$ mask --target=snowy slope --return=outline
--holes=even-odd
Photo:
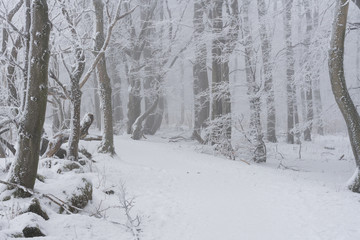
[[[140,141],[133,141],[127,136],[116,137],[116,150],[119,156],[112,158],[102,155],[94,155],[96,162],[93,167],[93,173],[87,173],[94,183],[94,199],[91,205],[86,208],[86,212],[92,212],[96,209],[108,209],[102,213],[106,220],[82,215],[66,215],[52,214],[43,227],[47,235],[46,239],[135,239],[130,230],[123,226],[115,223],[126,223],[123,209],[119,208],[120,185],[125,185],[128,193],[127,198],[135,197],[135,205],[131,212],[132,216],[141,215],[140,234],[138,239],[151,240],[190,240],[287,239],[337,239],[356,240],[360,239],[360,196],[346,190],[345,183],[352,173],[353,165],[345,138],[336,137],[316,140],[315,144],[303,144],[302,149],[302,159],[298,159],[298,148],[284,144],[278,146],[272,145],[268,146],[270,161],[266,165],[247,164],[196,152],[194,142],[170,143],[163,139],[156,138]],[[284,165],[300,171],[277,169],[280,159]],[[102,192],[110,189],[115,190],[115,195],[107,195]],[[344,152],[347,156],[340,161],[337,156]],[[39,184],[37,188],[47,190],[48,188]],[[88,147],[95,152],[95,145]],[[324,151],[324,146],[332,148]]]

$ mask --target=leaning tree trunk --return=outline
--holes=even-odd
[[[350,189],[354,192],[360,193],[360,118],[356,108],[347,90],[345,78],[343,62],[344,62],[344,44],[345,40],[346,26],[349,4],[349,0],[338,0],[337,3],[334,22],[329,54],[329,71],[332,89],[336,102],[345,120],[348,130],[350,141],[355,159],[357,169],[353,179],[349,186]]]
[[[48,18],[48,9],[46,0],[32,0],[31,23],[30,56],[31,62],[28,62],[29,69],[26,96],[24,106],[24,111],[20,124],[16,155],[9,174],[9,182],[15,183],[23,186],[27,188],[33,189],[37,173],[39,156],[41,135],[45,118],[47,99],[48,73],[49,53],[49,39],[51,24]]]
[[[267,140],[274,143],[277,142],[276,133],[276,116],[275,101],[275,97],[273,85],[273,73],[271,59],[271,53],[272,47],[270,42],[269,35],[266,25],[266,21],[267,9],[266,4],[264,0],[257,0],[258,10],[258,14],[260,25],[259,29],[261,42],[262,57],[263,61],[264,81],[264,89],[266,94],[267,116]]]
[[[102,113],[104,125],[103,128],[103,136],[102,141],[98,149],[99,152],[104,153],[115,154],[113,136],[113,130],[112,107],[112,92],[110,79],[107,72],[106,65],[106,59],[104,54],[97,65],[97,74],[99,83],[100,91],[100,100],[102,108]],[[102,0],[92,0],[95,8],[96,22],[96,34],[95,45],[94,49],[96,53],[101,50],[101,49],[104,44],[104,18],[103,14],[104,10],[104,5]]]
[[[193,83],[194,97],[194,130],[193,135],[200,135],[201,128],[205,126],[205,122],[208,120],[209,116],[210,109],[209,96],[209,88],[207,68],[206,57],[207,59],[207,48],[203,38],[205,28],[204,21],[204,7],[201,3],[201,1],[194,1],[194,8],[193,23],[195,31],[194,33],[195,51],[195,61],[193,67],[194,85]],[[182,110],[182,122],[184,122],[184,109],[180,109]]]

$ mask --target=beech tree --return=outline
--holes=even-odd
[[[205,27],[204,18],[206,13],[206,9],[203,1],[199,0],[194,0],[194,12],[193,17],[194,33],[195,55],[195,59],[193,67],[193,71],[194,81],[193,85],[194,97],[194,126],[193,137],[197,137],[201,136],[201,128],[205,127],[206,121],[208,120],[210,111],[209,90],[209,86],[207,68],[207,49],[206,44],[204,41],[204,35]],[[201,142],[204,140],[200,140]]]
[[[103,131],[103,138],[98,150],[103,153],[115,154],[114,144],[113,139],[113,127],[112,104],[112,91],[110,79],[107,72],[106,65],[105,52],[101,57],[97,65],[97,76],[99,83],[100,91],[100,95],[101,109],[104,123],[102,133]],[[105,41],[104,30],[104,5],[102,0],[93,0],[93,4],[95,9],[96,20],[95,29],[95,41],[94,50],[95,54],[99,54],[99,51],[101,51]]]
[[[275,95],[273,85],[273,72],[271,58],[271,53],[272,49],[270,35],[267,24],[266,20],[268,16],[267,15],[267,8],[266,4],[264,0],[257,0],[258,13],[259,23],[260,25],[259,30],[261,42],[261,46],[263,66],[264,84],[264,88],[266,95],[267,120],[267,133],[266,137],[269,142],[277,142],[276,131],[276,116],[275,99]]]
[[[227,155],[232,158],[231,133],[232,129],[231,106],[231,99],[229,87],[229,59],[236,45],[239,32],[239,9],[237,0],[233,0],[229,2],[222,0],[216,0],[212,5],[211,13],[212,29],[213,36],[212,45],[212,105],[211,124],[213,125],[211,128],[211,142],[216,145]],[[227,10],[229,21],[225,24],[223,20],[226,13],[223,13],[224,3]],[[225,33],[224,31],[224,25],[228,25]]]
[[[247,86],[248,90],[247,93],[249,98],[250,112],[250,129],[249,133],[252,146],[251,153],[254,161],[258,163],[266,162],[266,149],[265,144],[263,140],[263,135],[260,116],[261,112],[261,100],[260,87],[256,80],[256,66],[254,48],[253,43],[253,39],[251,33],[251,26],[249,18],[249,10],[250,0],[243,0],[243,8],[242,27],[241,25],[242,33],[242,37],[244,42],[245,52],[245,67]]]
[[[286,67],[287,89],[287,143],[294,144],[295,142],[299,142],[299,132],[298,127],[299,121],[297,104],[296,87],[294,80],[294,73],[295,75],[294,67],[295,61],[294,56],[294,52],[292,44],[292,28],[291,26],[292,14],[291,10],[293,5],[293,0],[283,0],[284,11],[283,16],[284,31],[285,35],[286,47]],[[296,141],[294,140],[296,135]]]
[[[28,188],[33,189],[36,177],[39,157],[40,143],[45,117],[47,98],[48,70],[49,56],[49,38],[51,26],[48,16],[47,0],[33,0],[31,7],[31,28],[29,56],[27,81],[26,89],[25,102],[23,102],[24,108],[19,126],[19,131],[17,149],[14,161],[12,164],[9,175],[9,182],[18,184]]]
[[[329,63],[329,72],[332,89],[336,102],[343,116],[346,123],[350,141],[356,164],[356,171],[352,180],[349,186],[350,189],[354,192],[360,193],[360,117],[347,89],[346,81],[344,71],[344,51],[345,37],[349,4],[349,0],[337,0],[336,3],[332,34],[330,47],[328,65]]]

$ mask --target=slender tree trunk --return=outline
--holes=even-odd
[[[131,17],[129,17],[128,23],[131,27],[131,33],[133,44],[130,55],[133,63],[134,63],[129,72],[129,80],[130,86],[128,106],[128,114],[127,133],[130,134],[132,133],[132,127],[137,119],[141,113],[141,99],[142,101],[141,92],[141,82],[139,74],[140,68],[140,60],[144,47],[146,43],[145,35],[153,17],[154,11],[157,5],[158,1],[146,2],[142,1],[143,5],[148,5],[145,7],[141,8],[141,20],[142,24],[139,36],[136,36],[135,31]],[[125,3],[125,8],[129,10],[129,3]]]
[[[193,68],[194,84],[193,82],[194,100],[194,134],[200,135],[201,128],[205,126],[205,122],[209,117],[210,108],[209,95],[209,86],[208,79],[206,57],[207,59],[207,49],[206,44],[203,39],[204,29],[205,31],[204,18],[204,9],[200,1],[194,1],[194,13],[193,22],[195,30],[194,36],[195,48],[195,60]],[[182,122],[184,122],[184,107],[182,104]]]
[[[349,0],[338,0],[336,4],[335,17],[333,25],[333,29],[329,53],[329,72],[332,89],[336,102],[343,116],[347,126],[350,140],[356,164],[357,169],[353,179],[349,186],[350,189],[355,192],[360,193],[360,118],[356,108],[347,90],[343,64],[344,60],[344,46],[347,20],[349,4]]]
[[[93,78],[94,96],[94,108],[95,118],[96,126],[98,130],[101,130],[101,113],[100,106],[99,93],[97,77],[97,75],[96,73],[92,75],[94,76]]]
[[[294,52],[293,52],[291,36],[292,36],[291,23],[291,11],[293,0],[283,0],[284,10],[283,18],[284,24],[284,28],[286,44],[286,65],[287,87],[287,143],[291,144],[295,144],[294,135],[294,131],[297,131],[294,129],[295,113],[295,105],[298,105],[295,101],[296,93],[294,82]],[[296,111],[297,113],[297,106]]]
[[[67,157],[69,160],[78,161],[78,146],[79,144],[81,131],[80,126],[81,102],[82,92],[80,88],[80,80],[84,72],[85,68],[85,55],[82,47],[78,39],[78,34],[68,14],[67,9],[63,6],[62,11],[65,18],[68,22],[69,27],[71,32],[72,38],[75,42],[73,46],[75,50],[74,54],[75,62],[75,66],[73,70],[70,75],[70,81],[71,89],[70,94],[71,108],[71,112],[70,133],[68,146],[67,153]]]
[[[242,28],[245,50],[245,62],[246,74],[248,89],[247,93],[249,97],[250,111],[250,136],[254,149],[250,150],[253,154],[253,160],[258,163],[266,162],[266,149],[265,145],[263,141],[263,135],[262,131],[260,114],[261,112],[261,101],[259,92],[260,88],[256,82],[256,72],[254,71],[255,61],[254,53],[253,40],[251,34],[250,24],[249,17],[249,8],[250,0],[243,0],[243,21]]]
[[[153,53],[155,49],[152,46],[153,43],[154,27],[152,23],[148,27],[146,33],[146,42],[145,46],[143,50],[143,56],[146,63],[145,70],[145,78],[143,86],[144,90],[145,108],[146,112],[153,104],[158,97],[159,93],[155,91],[156,78],[156,74],[155,72],[157,68]],[[143,132],[144,130],[144,134],[151,134],[152,130],[151,130],[155,122],[155,112],[153,112],[146,117]]]
[[[185,73],[184,64],[184,60],[183,58],[180,64],[180,101],[180,120],[179,124],[180,126],[184,125],[185,121],[185,86],[184,71]],[[165,99],[165,113],[167,112],[166,107],[167,109],[167,104]],[[166,114],[165,115],[166,117]]]
[[[112,69],[113,74],[112,76],[114,89],[113,100],[114,105],[113,103],[114,120],[115,124],[119,125],[123,120],[124,118],[122,103],[121,93],[122,87],[122,80],[118,73],[117,69],[116,68],[116,63],[114,60],[112,63]]]
[[[127,133],[130,134],[132,133],[132,126],[141,113],[141,93],[140,95],[141,88],[141,84],[140,80],[137,75],[139,74],[137,73],[132,71],[129,75],[130,81],[130,88],[128,106],[128,110],[127,117],[128,115]]]
[[[320,67],[316,67],[313,78],[314,78],[314,82],[313,86],[314,90],[314,108],[317,119],[316,123],[317,127],[317,133],[320,135],[324,135],[324,129],[322,115],[323,110],[322,109],[322,102],[320,88]],[[314,18],[314,24],[315,30],[318,26],[319,24],[319,15],[318,8],[315,9]],[[318,49],[320,46],[319,40],[316,40],[315,44],[315,48]],[[316,59],[320,59],[320,54],[316,54]]]
[[[98,149],[99,152],[104,153],[115,154],[113,138],[112,103],[112,92],[110,79],[107,72],[106,65],[106,59],[104,54],[101,59],[97,65],[97,72],[100,90],[100,100],[102,108],[101,107],[104,124],[102,132],[103,132],[103,136],[102,141]],[[94,48],[95,52],[99,52],[104,43],[104,18],[103,14],[104,10],[104,6],[102,0],[92,0],[95,8],[96,22],[96,33],[95,46]]]
[[[223,0],[216,0],[213,4],[212,15],[212,19],[213,23],[212,26],[214,37],[212,44],[212,97],[213,95],[212,104],[212,114],[211,119],[215,122],[216,126],[212,134],[212,139],[213,143],[218,143],[221,137],[220,135],[227,133],[222,133],[223,129],[223,124],[227,124],[223,120],[222,123],[218,123],[219,119],[223,117],[223,104],[224,98],[220,96],[223,94],[219,91],[222,89],[221,85],[225,83],[222,82],[223,73],[222,72],[222,45],[225,43],[221,35],[223,28],[222,14],[223,10]]]
[[[307,141],[311,141],[311,136],[313,120],[314,115],[313,110],[313,98],[312,77],[313,77],[312,73],[313,67],[311,66],[311,62],[308,61],[306,64],[306,69],[305,67],[306,72],[305,79],[305,87],[306,109],[306,128],[304,132],[304,140]],[[310,51],[311,37],[313,30],[313,22],[312,15],[310,7],[309,0],[304,0],[304,4],[306,19],[307,26],[306,29],[306,36],[305,41],[306,53],[307,59],[310,59]]]
[[[71,77],[71,102],[72,106],[71,111],[71,122],[70,127],[71,133],[69,139],[67,155],[68,153],[68,159],[76,161],[78,160],[78,148],[80,137],[80,127],[81,99],[82,93],[79,84],[79,82],[84,71],[85,65],[85,56],[83,50],[80,46],[77,46],[75,53],[77,65]]]
[[[273,86],[273,76],[271,58],[271,53],[272,47],[270,42],[269,35],[266,25],[267,8],[266,5],[265,0],[257,0],[258,10],[258,14],[260,25],[259,29],[260,33],[261,44],[263,64],[264,78],[265,79],[264,84],[264,89],[266,94],[267,114],[267,140],[270,142],[277,142],[276,133],[276,117],[275,100],[275,96]]]
[[[17,149],[14,162],[11,167],[9,175],[9,182],[16,183],[28,188],[33,189],[37,173],[41,137],[45,116],[47,100],[48,73],[49,55],[49,39],[51,24],[48,18],[48,9],[46,0],[32,0],[31,23],[30,56],[31,62],[27,62],[29,67],[27,87],[27,92],[24,105],[24,112],[20,123]],[[21,195],[26,196],[23,192]]]

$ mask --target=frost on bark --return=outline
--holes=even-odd
[[[269,37],[269,32],[267,29],[266,21],[267,13],[267,8],[265,0],[257,0],[258,12],[258,16],[260,25],[259,29],[261,42],[262,58],[263,62],[264,84],[264,88],[266,95],[267,117],[267,134],[266,136],[268,141],[273,143],[277,142],[276,133],[276,117],[275,100],[275,96],[273,86],[273,73],[271,59],[271,52],[272,48],[271,43]]]
[[[249,19],[249,8],[250,0],[243,0],[243,17],[242,32],[244,41],[245,51],[245,66],[247,83],[250,108],[250,133],[249,133],[253,148],[251,151],[253,155],[253,160],[258,163],[266,162],[266,149],[265,144],[263,140],[263,136],[260,116],[261,112],[260,86],[256,83],[256,72],[254,66],[256,66],[255,59],[253,41],[250,29],[251,25]]]
[[[324,135],[324,131],[322,115],[323,110],[322,107],[322,101],[320,89],[320,67],[317,67],[314,73],[313,79],[313,85],[314,93],[313,91],[314,97],[314,110],[316,117],[316,123],[317,133],[320,135]],[[319,25],[319,12],[318,8],[315,9],[314,18],[314,27],[316,30]],[[315,49],[319,49],[320,45],[320,44],[319,40],[315,40]],[[316,54],[316,59],[320,59],[320,53]]]
[[[25,27],[24,34],[25,32],[24,40],[25,44],[24,61],[24,68],[23,72],[24,80],[24,92],[22,102],[23,103],[27,102],[26,101],[25,97],[26,99],[27,92],[26,94],[28,83],[29,65],[30,45],[30,34],[31,20],[32,22],[31,15],[31,0],[25,0]],[[24,104],[21,107],[23,111],[25,106]]]
[[[71,106],[70,134],[67,152],[67,156],[69,160],[78,161],[78,148],[80,137],[80,123],[81,103],[81,99],[82,93],[80,87],[80,81],[85,69],[85,56],[83,48],[81,46],[81,41],[78,37],[78,34],[75,28],[75,24],[73,23],[72,18],[67,10],[63,4],[62,6],[62,13],[68,24],[71,34],[72,39],[74,43],[73,45],[74,49],[75,58],[75,62],[73,70],[70,74],[70,83],[71,89],[69,94],[70,98]]]
[[[201,132],[201,128],[205,126],[205,122],[208,120],[209,116],[210,109],[209,94],[209,88],[207,68],[207,49],[206,44],[203,39],[204,29],[205,31],[204,16],[204,7],[202,1],[198,0],[194,2],[194,12],[193,19],[194,31],[195,53],[195,61],[193,67],[193,71],[194,81],[193,85],[194,97],[194,131],[193,135],[197,135],[200,136]],[[182,123],[184,116],[184,110],[182,107]]]
[[[133,21],[129,15],[127,23],[130,26],[131,46],[126,52],[132,61],[132,65],[129,69],[129,96],[127,117],[128,117],[127,129],[127,133],[130,134],[132,133],[132,127],[136,120],[141,114],[141,81],[139,72],[141,68],[140,59],[146,43],[146,37],[147,31],[153,17],[155,9],[157,5],[158,1],[149,1],[145,0],[141,2],[146,6],[141,8],[141,17],[142,23],[138,34],[136,34],[136,30]],[[129,2],[124,3],[126,9],[129,10]]]
[[[9,182],[16,183],[28,188],[33,189],[35,182],[37,172],[39,156],[41,135],[42,133],[45,116],[47,97],[48,72],[49,54],[49,37],[51,26],[48,16],[47,0],[32,0],[31,23],[30,52],[28,66],[28,74],[27,89],[24,106],[24,111],[19,126],[19,132],[16,155],[9,174]]]
[[[219,146],[224,153],[232,158],[231,133],[232,129],[231,128],[232,123],[231,116],[231,99],[229,87],[229,58],[236,45],[237,37],[238,39],[239,23],[238,1],[234,0],[230,1],[230,4],[226,6],[229,14],[229,21],[226,27],[228,32],[224,33],[223,13],[224,1],[222,0],[215,0],[212,5],[211,14],[213,39],[212,44],[212,110],[211,119],[212,125],[211,142]]]
[[[122,80],[117,69],[116,68],[116,61],[113,59],[111,63],[112,73],[112,82],[114,87],[113,100],[113,110],[114,114],[113,118],[115,125],[116,128],[121,128],[122,122],[124,118],[123,111],[121,94],[122,88]]]
[[[299,121],[298,115],[297,104],[296,91],[296,87],[294,83],[294,66],[295,62],[294,57],[294,52],[292,44],[292,31],[291,26],[292,16],[291,11],[293,3],[293,0],[283,0],[284,9],[283,18],[285,36],[286,46],[286,67],[287,89],[287,143],[294,144],[295,142],[295,135],[296,137],[296,142],[300,141],[299,140],[299,131],[297,130]]]
[[[345,40],[346,26],[349,4],[349,0],[337,0],[331,40],[329,54],[329,58],[328,62],[329,66],[329,72],[332,89],[336,102],[343,116],[346,123],[357,169],[351,182],[349,188],[354,192],[360,193],[360,118],[356,108],[348,92],[345,78],[343,62],[344,62],[344,44]]]
[[[145,43],[143,53],[144,60],[146,64],[144,68],[145,72],[144,82],[143,87],[144,85],[145,112],[152,107],[155,101],[158,102],[151,113],[144,119],[144,134],[154,135],[158,129],[157,126],[159,127],[158,122],[161,124],[163,113],[163,98],[157,101],[160,93],[155,89],[159,88],[159,82],[162,82],[161,75],[156,72],[159,70],[157,62],[154,53],[157,49],[153,45],[155,38],[161,37],[156,34],[154,23],[150,22],[145,33]],[[161,101],[162,108],[159,107]],[[144,20],[145,19],[143,15]],[[160,42],[161,45],[161,39]]]
[[[313,84],[312,80],[313,76],[312,72],[313,68],[311,65],[311,62],[307,61],[305,68],[306,73],[305,76],[305,97],[306,105],[305,103],[306,109],[306,127],[304,133],[304,141],[311,141],[311,135],[314,115],[313,106]],[[306,57],[305,61],[310,59],[310,51],[311,37],[313,30],[313,24],[312,13],[310,7],[309,0],[304,0],[304,4],[306,20],[306,33],[305,42],[306,52],[305,57]]]
[[[93,74],[93,85],[94,91],[93,89],[94,102],[94,106],[95,120],[96,126],[98,130],[101,130],[101,125],[102,127],[101,120],[101,114],[100,105],[99,94],[98,87],[99,85],[97,79],[97,73]]]
[[[105,54],[103,54],[100,60],[97,65],[97,75],[99,84],[100,92],[100,98],[101,108],[103,119],[103,136],[102,141],[98,149],[99,152],[104,153],[115,154],[113,139],[113,128],[112,105],[112,92],[110,79],[107,72]],[[102,0],[93,0],[93,4],[95,9],[96,21],[95,28],[96,34],[94,50],[97,54],[99,52],[104,44],[104,6]]]

